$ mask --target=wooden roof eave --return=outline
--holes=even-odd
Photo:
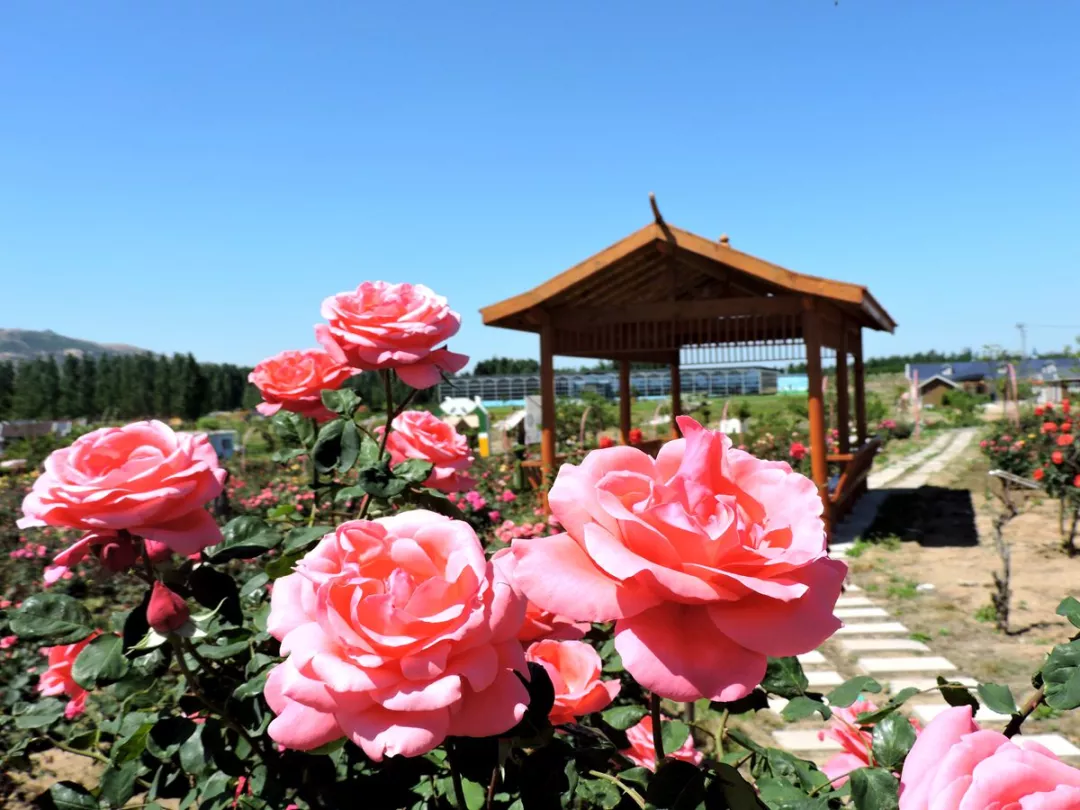
[[[602,272],[615,263],[654,243],[670,245],[716,264],[718,269],[727,267],[793,294],[819,297],[856,310],[865,316],[865,326],[892,333],[897,325],[866,288],[859,285],[797,273],[732,248],[726,244],[714,242],[666,223],[662,225],[653,222],[600,252],[529,291],[481,309],[483,324],[527,331],[538,331],[541,320],[539,314],[547,303],[562,293]]]

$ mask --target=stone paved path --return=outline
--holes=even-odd
[[[930,645],[910,639],[907,627],[891,618],[886,609],[873,601],[850,579],[834,613],[846,624],[816,652],[799,657],[812,688],[827,693],[831,687],[857,675],[871,675],[883,685],[883,693],[867,696],[879,705],[905,688],[932,689],[938,673],[965,685],[975,687],[976,681],[957,672],[957,667],[947,659],[933,654]],[[943,433],[919,453],[902,459],[870,476],[870,490],[838,532],[829,554],[841,560],[853,545],[853,539],[868,527],[886,493],[879,490],[886,486],[918,488],[965,450],[978,433],[976,427]],[[818,733],[824,724],[817,717],[791,724],[772,733],[776,745],[821,763],[840,748],[830,740],[818,740]],[[903,710],[925,725],[948,707],[936,691],[911,698]],[[1024,735],[1024,739],[1038,742],[1066,760],[1080,760],[1080,748],[1059,734]],[[1002,729],[1010,718],[983,707],[975,717],[984,727]],[[787,701],[773,698],[769,709],[780,713]]]

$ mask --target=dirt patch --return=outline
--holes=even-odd
[[[14,772],[3,776],[12,780],[0,789],[0,806],[6,810],[30,810],[37,807],[33,800],[56,782],[67,780],[79,782],[87,786],[95,785],[102,770],[102,766],[86,757],[55,749],[31,755],[32,767],[30,774]]]
[[[967,454],[950,472],[941,475],[921,491],[902,493],[887,501],[879,516],[878,536],[886,539],[850,561],[853,579],[912,631],[912,635],[957,665],[959,674],[1010,685],[1019,702],[1031,691],[1030,678],[1052,645],[1067,641],[1074,631],[1054,610],[1066,595],[1076,595],[1080,584],[1080,558],[1069,558],[1059,550],[1057,505],[1052,502],[1030,502],[1023,513],[1008,525],[1005,536],[1012,546],[1012,588],[1010,634],[995,630],[991,606],[992,574],[1002,566],[994,547],[992,521],[1001,505],[986,493],[986,466],[977,455]],[[1074,711],[1060,716],[1041,709],[1024,727],[1030,732],[1060,732],[1074,741],[1080,740],[1080,719]],[[969,518],[959,520],[961,528],[971,520],[976,545],[950,533],[957,531],[958,507],[965,499],[970,503]],[[933,586],[932,590],[918,589],[919,584]]]

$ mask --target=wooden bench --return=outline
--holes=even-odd
[[[882,444],[880,439],[875,438],[866,443],[855,453],[829,454],[826,461],[830,464],[844,464],[843,468],[834,485],[830,484],[828,495],[829,505],[828,517],[830,526],[835,526],[849,513],[860,496],[866,492],[867,480],[875,457]]]

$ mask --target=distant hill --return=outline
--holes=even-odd
[[[118,354],[124,355],[146,353],[150,350],[123,344],[105,344],[63,336],[51,330],[42,331],[18,329],[0,329],[0,360],[29,359],[50,355],[61,357],[70,353],[78,356],[89,355]]]

